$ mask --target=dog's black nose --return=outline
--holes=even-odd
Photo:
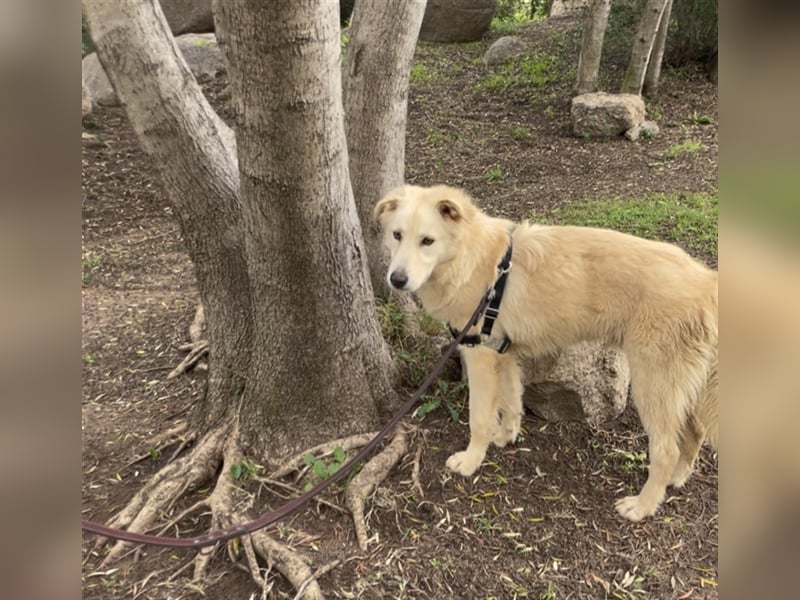
[[[405,286],[408,281],[408,277],[404,271],[398,269],[390,274],[390,282],[396,289],[401,289]]]

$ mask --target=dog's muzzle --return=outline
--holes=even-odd
[[[389,279],[391,285],[396,289],[401,290],[405,287],[408,282],[408,277],[404,270],[400,269],[397,269],[390,274]]]

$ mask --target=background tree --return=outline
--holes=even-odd
[[[130,2],[82,1],[96,49],[141,143],[158,167],[195,268],[211,346],[207,391],[199,413],[193,450],[163,468],[112,520],[112,525],[139,531],[150,529],[160,518],[161,511],[186,489],[204,484],[221,473],[214,490],[199,505],[211,509],[213,529],[247,519],[240,508],[242,490],[230,483],[229,470],[247,457],[259,463],[277,462],[323,440],[371,430],[378,424],[380,407],[391,395],[391,356],[379,332],[362,231],[350,186],[341,83],[339,13],[337,3],[302,0],[219,2],[216,19],[224,34],[236,127],[235,137],[210,106],[179,53],[157,0]],[[308,567],[262,532],[243,541],[255,580],[259,580],[255,556],[271,554],[279,567],[296,585],[308,576]],[[383,32],[389,44],[394,36],[404,40],[400,54],[413,52],[408,23],[394,21],[392,32],[377,20],[375,27],[354,31],[354,47],[370,46],[361,37]],[[372,103],[372,110],[394,111],[406,98],[400,85],[393,100]],[[198,556],[195,574],[201,576],[211,554]],[[402,145],[405,124],[395,116],[395,134]],[[378,171],[387,160],[377,152],[372,167]],[[123,546],[115,545],[105,562],[117,557]],[[320,595],[317,587],[309,587],[306,598]],[[351,111],[358,112],[351,95]]]
[[[387,266],[382,239],[371,217],[374,204],[387,192],[403,183],[405,163],[405,139],[409,75],[415,47],[426,5],[426,0],[358,0],[351,20],[350,37],[344,69],[344,90],[350,175],[360,219],[363,226],[373,288],[376,294],[385,298],[389,292],[385,276]]]
[[[667,5],[670,0],[647,0],[633,42],[630,59],[621,88],[621,93],[641,94],[643,83],[651,58],[657,34]]]
[[[647,67],[643,84],[643,94],[650,98],[656,98],[658,91],[658,86],[663,59],[666,45],[667,35],[669,28],[673,0],[667,0],[656,34],[650,60]]]
[[[576,93],[581,94],[597,91],[598,75],[602,50],[612,0],[594,0],[591,6],[587,10],[583,34],[583,39],[579,57]]]

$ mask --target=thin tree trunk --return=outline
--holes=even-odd
[[[202,302],[205,307],[211,353],[206,401],[200,412],[207,427],[227,417],[230,399],[239,395],[244,387],[252,343],[250,289],[241,231],[243,226],[239,200],[239,182],[234,135],[210,106],[181,56],[159,5],[155,0],[131,2],[108,2],[104,0],[83,0],[83,7],[98,55],[126,111],[140,142],[158,170],[172,204],[196,273]]]
[[[388,376],[391,360],[377,321],[362,232],[349,181],[341,87],[339,15],[337,3],[314,0],[241,0],[220,3],[221,18],[228,24],[229,81],[236,104],[237,134],[249,275],[254,295],[253,312],[254,346],[247,394],[243,402],[241,420],[243,445],[280,455],[303,450],[311,439],[328,439],[374,428],[378,422],[377,405],[391,393]],[[270,31],[267,36],[253,31]]]
[[[578,95],[596,91],[603,43],[609,16],[611,0],[594,0],[592,6],[588,12],[584,28],[582,45],[579,57],[577,85],[576,89]]]
[[[654,44],[657,31],[668,0],[648,0],[643,12],[632,47],[631,56],[621,89],[621,93],[641,94],[642,86]]]
[[[649,98],[653,98],[657,97],[658,91],[658,87],[668,31],[669,27],[673,0],[667,0],[657,32],[651,56],[645,76],[643,87],[643,93]]]
[[[374,205],[383,195],[404,182],[405,140],[409,76],[415,48],[427,0],[358,0],[351,22],[351,36],[344,68],[344,91],[350,176],[359,216],[363,227],[372,285],[377,295],[386,297],[389,291],[385,276],[387,263],[383,243],[371,216]]]

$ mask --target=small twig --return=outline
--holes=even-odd
[[[308,578],[301,584],[293,600],[299,600],[304,594],[306,589],[311,582],[326,574],[343,562],[341,559],[336,559],[318,569]]]
[[[300,490],[295,486],[269,478],[255,476],[253,479],[265,486],[270,485],[284,489],[293,492],[298,493]],[[324,499],[319,496],[315,496],[314,499],[317,503],[328,507],[343,513],[347,513],[350,512],[338,505]]]
[[[412,471],[412,489],[418,490],[419,499],[423,500],[425,496],[421,485],[419,476],[420,474],[420,466],[422,450],[422,445],[419,445],[416,451]]]

